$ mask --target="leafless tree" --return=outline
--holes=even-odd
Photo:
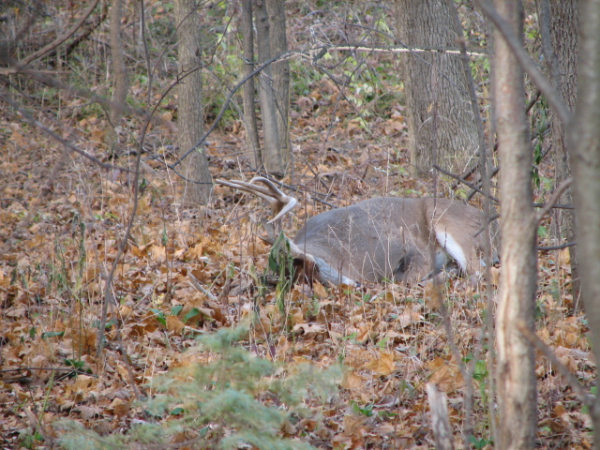
[[[280,177],[284,175],[287,170],[291,158],[289,135],[289,61],[278,61],[267,67],[259,74],[259,96],[264,136],[264,142],[261,154],[265,169],[270,173]],[[254,0],[253,9],[255,16],[256,36],[258,63],[264,63],[288,50],[287,46],[284,4],[276,0]]]
[[[536,385],[534,352],[530,343],[517,328],[523,320],[530,329],[534,329],[534,318],[537,277],[537,252],[536,247],[537,219],[534,211],[531,174],[532,158],[525,107],[524,74],[508,44],[499,32],[494,32],[495,53],[493,62],[494,82],[494,102],[501,169],[500,173],[501,209],[501,231],[502,237],[500,294],[496,320],[498,357],[497,364],[497,375],[499,422],[497,449],[529,449],[534,447],[537,425]],[[523,10],[521,0],[507,0],[497,3],[498,12],[508,23],[513,33],[522,45],[523,39]]]
[[[178,127],[180,152],[184,154],[197,144],[202,136],[204,126],[203,119],[201,59],[202,51],[202,42],[200,14],[194,0],[176,0],[176,20],[178,44],[179,74],[181,80],[178,89]],[[197,180],[198,183],[186,183],[183,199],[196,204],[207,204],[210,196],[212,179],[208,166],[207,158],[202,145],[183,160],[183,175],[190,180]]]
[[[128,91],[128,79],[123,44],[121,36],[121,22],[123,14],[123,4],[122,0],[114,0],[110,8],[110,34],[111,50],[113,82],[112,105],[109,114],[111,125],[107,131],[108,145],[112,151],[118,143],[118,132]]]
[[[600,112],[600,35],[598,31],[600,24],[600,0],[590,0],[581,4],[580,54],[578,70],[578,99],[575,114],[570,125],[569,138],[570,148],[573,152],[572,164],[574,179],[574,196],[577,218],[577,238],[580,243],[579,250],[582,296],[589,325],[591,345],[596,359],[600,358],[600,276],[600,208],[599,204],[600,194]],[[600,449],[600,396],[596,395],[590,411],[595,432],[594,449]]]

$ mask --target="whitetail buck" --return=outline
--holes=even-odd
[[[480,258],[484,244],[486,218],[483,212],[471,206],[447,199],[421,198],[401,198],[385,197],[366,200],[353,205],[324,212],[309,219],[290,243],[293,256],[304,268],[305,273],[311,280],[313,276],[322,283],[345,284],[355,284],[359,281],[379,282],[385,280],[416,282],[431,274],[432,265],[437,270],[442,269],[449,255],[463,273],[476,273],[481,266]],[[249,182],[215,180],[220,184],[251,193],[264,199],[270,204],[275,216],[269,223],[278,220],[298,203],[295,198],[283,194],[268,178],[256,177]],[[265,187],[253,183],[261,182]]]

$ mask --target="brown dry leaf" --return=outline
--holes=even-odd
[[[77,377],[73,385],[73,389],[86,392],[91,389],[97,386],[98,382],[98,379],[90,376],[80,374]]]
[[[344,430],[344,434],[347,436],[361,435],[365,432],[363,428],[366,417],[357,415],[353,413],[349,413],[344,416],[344,424],[343,422]]]
[[[301,334],[307,336],[312,335],[316,335],[321,334],[326,332],[326,329],[322,325],[315,323],[303,323],[294,325],[293,330],[295,334]]]
[[[400,328],[405,328],[416,323],[424,322],[424,317],[416,311],[410,310],[406,310],[398,316],[396,320],[397,324]]]
[[[289,313],[291,324],[294,326],[301,323],[305,322],[304,314],[302,309],[298,307],[293,307]]]
[[[127,383],[129,382],[129,373],[126,366],[122,363],[120,361],[116,363],[117,370],[118,372],[123,381]]]
[[[85,328],[81,330],[77,329],[73,330],[72,337],[72,344],[75,349],[81,350],[84,354],[88,354],[92,352],[96,349],[97,335],[97,331],[92,328]]]
[[[569,248],[564,248],[558,251],[558,258],[557,265],[562,268],[564,265],[565,267],[570,265],[570,252]]]
[[[87,419],[92,419],[93,417],[100,416],[102,415],[103,409],[99,407],[93,406],[80,405],[73,409],[75,411],[80,413],[82,418]]]
[[[400,119],[390,119],[385,122],[383,129],[385,135],[390,136],[401,132],[407,128],[406,124],[403,117],[398,118]]]
[[[456,365],[448,363],[447,361],[441,358],[436,358],[435,360],[431,361],[427,364],[427,367],[432,373],[429,378],[429,382],[437,384],[442,391],[449,393],[464,386],[464,381],[459,369]]]
[[[347,372],[345,375],[343,380],[341,384],[343,388],[352,390],[353,389],[358,389],[362,388],[366,381],[359,375],[354,372]]]
[[[316,280],[313,284],[313,294],[319,298],[325,298],[329,295],[326,289],[322,284],[317,281]]]
[[[395,371],[394,356],[393,352],[385,351],[380,351],[378,357],[365,365],[365,368],[372,370],[376,373],[380,375],[386,376],[391,374]]]
[[[172,315],[168,315],[166,318],[166,322],[167,330],[172,333],[181,334],[181,333],[185,327],[185,324],[176,316]]]
[[[150,250],[151,258],[155,261],[164,261],[166,258],[166,247],[152,244],[154,245],[150,246]]]
[[[130,406],[129,402],[123,400],[119,398],[115,398],[108,407],[108,411],[112,413],[116,416],[120,418],[125,416],[129,412]]]

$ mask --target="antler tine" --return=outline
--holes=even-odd
[[[253,194],[267,201],[276,216],[267,223],[272,223],[279,219],[288,212],[295,207],[298,201],[294,198],[286,195],[282,192],[268,179],[261,177],[254,177],[250,183],[237,180],[230,181],[218,180],[220,179],[214,180],[218,183],[224,185]],[[253,184],[254,181],[260,181],[268,187],[263,187]]]
[[[219,184],[225,185],[230,187],[250,193],[262,198],[267,201],[273,208],[277,202],[272,195],[269,189],[254,185],[250,183],[238,180],[226,181],[218,179],[214,180]]]
[[[296,198],[284,194],[281,190],[277,188],[273,182],[266,178],[262,177],[254,177],[251,181],[251,183],[258,181],[266,185],[269,189],[273,197],[277,202],[279,211],[274,218],[267,223],[273,223],[281,218],[295,207],[298,203]]]

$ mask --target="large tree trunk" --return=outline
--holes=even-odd
[[[534,353],[531,345],[518,329],[521,323],[534,330],[534,318],[537,275],[537,261],[536,240],[537,224],[533,206],[531,179],[532,158],[525,107],[525,96],[523,71],[500,33],[495,32],[494,41],[496,45],[493,65],[494,75],[494,95],[501,170],[500,174],[501,210],[501,232],[502,236],[500,296],[496,320],[498,356],[497,373],[499,416],[500,420],[498,434],[501,440],[497,444],[499,449],[534,449],[537,426],[536,386]],[[497,2],[500,15],[511,23],[513,31],[522,41],[523,10],[519,0],[506,0]]]
[[[283,93],[277,92],[277,84],[274,79],[273,67],[268,66],[259,74],[259,98],[261,109],[262,123],[264,135],[264,142],[262,155],[265,168],[271,174],[280,177],[284,176],[290,159],[289,148],[282,148],[280,134],[289,131],[285,129],[281,129],[279,124],[283,119],[279,118],[278,105],[282,106]],[[275,44],[271,44],[272,35],[266,0],[254,0],[253,6],[255,14],[255,21],[257,37],[257,44],[258,62],[263,63],[273,58],[272,49]],[[289,108],[289,102],[284,107]]]
[[[245,82],[243,93],[244,121],[246,132],[246,141],[249,148],[254,154],[255,165],[257,169],[262,165],[262,155],[259,140],[255,104],[255,87],[254,78],[252,77]],[[244,76],[247,77],[254,71],[254,38],[252,4],[252,0],[242,0],[242,10],[240,24],[243,46],[243,52],[245,61],[244,66]]]
[[[290,75],[289,62],[288,59],[272,63],[272,71],[275,100],[276,114],[279,142],[279,151],[284,157],[284,161],[290,162],[291,156],[289,124],[290,94]],[[270,48],[271,58],[288,52],[286,30],[285,3],[279,0],[266,0],[269,22]]]
[[[577,218],[577,238],[580,245],[579,250],[582,296],[590,330],[590,339],[596,362],[600,360],[600,209],[599,203],[600,195],[600,112],[600,33],[600,0],[589,0],[582,3],[581,15],[580,54],[578,75],[579,94],[575,116],[570,125],[569,145],[573,152],[572,165],[574,177],[574,195]],[[594,405],[590,410],[594,432],[594,449],[600,449],[600,395],[595,395]]]
[[[574,111],[577,95],[577,55],[579,20],[578,0],[564,0],[558,1],[542,0],[538,5],[542,34],[543,50],[548,69],[553,86],[560,92],[569,110]],[[566,141],[565,125],[561,123],[557,115],[551,110],[552,143],[554,152],[555,171],[555,180],[556,186],[571,176],[570,159],[569,152]],[[575,242],[575,212],[571,210],[554,209],[554,217],[555,233],[558,239],[565,237],[568,242]],[[569,247],[570,256],[572,284],[571,290],[575,307],[577,307],[580,294],[580,284],[578,267],[577,246]],[[568,188],[560,199],[560,203],[567,204],[573,204],[571,188]]]
[[[179,68],[180,76],[184,76],[178,86],[178,129],[180,154],[184,154],[198,142],[202,136],[204,127],[203,118],[201,63],[202,48],[200,16],[194,0],[176,0],[176,23],[177,31]],[[182,202],[203,205],[208,203],[212,187],[212,178],[209,170],[207,158],[203,148],[199,148],[182,161],[183,174],[187,179],[201,182],[197,183],[186,182]]]
[[[405,84],[406,106],[408,119],[410,155],[413,173],[423,172],[429,175],[433,164],[439,164],[451,171],[462,172],[467,162],[479,149],[479,141],[476,123],[470,103],[468,83],[459,56],[441,52],[408,52],[402,58],[403,79]],[[456,46],[456,38],[452,17],[445,0],[396,0],[397,37],[402,45],[439,49]]]

